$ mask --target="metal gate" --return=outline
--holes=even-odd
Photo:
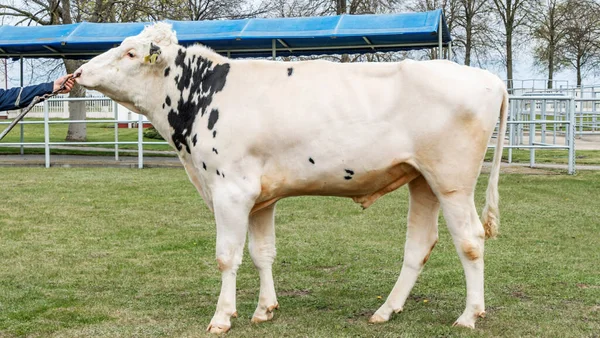
[[[530,149],[530,166],[535,168],[535,160],[536,150],[545,149],[565,149],[568,154],[568,174],[575,174],[575,101],[574,97],[553,94],[547,95],[536,95],[510,96],[509,101],[508,134],[508,161],[512,164],[513,149]]]

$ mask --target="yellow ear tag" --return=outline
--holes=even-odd
[[[155,63],[158,57],[158,53],[155,54],[147,55],[144,57],[144,61],[148,63],[153,64]]]

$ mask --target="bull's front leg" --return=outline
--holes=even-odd
[[[242,261],[244,246],[248,227],[249,215],[253,202],[253,195],[236,186],[215,192],[213,196],[214,210],[217,229],[216,250],[216,260],[222,275],[222,283],[216,311],[207,329],[210,333],[220,333],[227,332],[231,326],[230,317],[237,317],[236,304],[236,279],[237,271]]]

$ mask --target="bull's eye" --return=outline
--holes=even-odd
[[[129,51],[126,55],[130,58],[134,58],[135,56],[135,54],[131,51]]]

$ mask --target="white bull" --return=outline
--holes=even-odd
[[[506,128],[507,93],[503,82],[491,73],[445,61],[343,64],[322,61],[284,62],[228,59],[200,45],[187,48],[178,45],[175,33],[168,24],[158,23],[87,63],[76,72],[80,85],[102,92],[134,111],[145,115],[177,151],[190,179],[215,215],[217,229],[216,258],[223,279],[216,311],[207,329],[215,333],[228,331],[231,325],[230,317],[236,316],[236,273],[241,262],[247,232],[251,257],[260,274],[259,303],[251,321],[259,322],[271,319],[278,305],[272,275],[272,266],[275,256],[274,210],[276,201],[284,197],[304,195],[327,195],[349,197],[366,208],[382,196],[408,183],[410,193],[410,207],[403,265],[399,278],[384,304],[371,317],[370,322],[386,322],[393,313],[401,311],[409,293],[438,239],[438,213],[441,206],[465,273],[467,288],[466,309],[454,324],[473,328],[476,318],[484,315],[484,237],[496,236],[498,224],[498,181],[503,139]],[[487,202],[480,222],[474,203],[474,191],[487,146],[500,115],[500,124],[497,144],[487,191]]]

